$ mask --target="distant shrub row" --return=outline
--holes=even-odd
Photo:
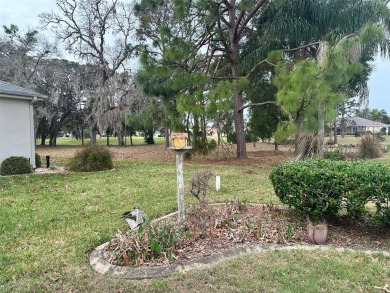
[[[375,217],[377,221],[386,224],[390,224],[390,209],[388,205],[390,200],[390,166],[378,163],[359,161],[354,162],[319,160],[307,160],[303,161],[283,163],[274,168],[270,174],[270,178],[277,196],[283,203],[293,207],[297,214],[301,216],[308,216],[313,219],[325,219],[323,218],[337,215],[340,210],[345,208],[348,214],[354,217],[360,217],[367,213],[366,204],[372,201],[376,207],[376,212]]]

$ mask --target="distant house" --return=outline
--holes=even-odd
[[[34,131],[33,108],[33,102],[39,99],[45,99],[45,96],[30,90],[2,81],[0,81],[0,157],[0,164],[5,159],[11,156],[22,156],[28,158],[30,161],[32,166],[35,167],[35,140]]]
[[[337,134],[341,134],[342,130],[343,130],[344,134],[348,134],[353,135],[360,132],[366,132],[379,133],[384,128],[387,135],[389,133],[389,129],[390,125],[382,123],[377,121],[373,121],[363,118],[357,116],[349,118],[346,118],[342,129],[341,129],[340,120],[337,121]]]

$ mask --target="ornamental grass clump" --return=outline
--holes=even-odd
[[[89,172],[109,170],[114,168],[111,154],[107,148],[101,147],[88,147],[77,153],[69,162],[68,167],[71,171],[82,172]]]
[[[30,164],[30,160],[25,157],[19,156],[12,156],[8,158],[7,158],[1,163],[0,168],[0,174],[5,176],[8,175],[15,175],[32,173],[32,168]]]
[[[364,134],[361,139],[361,143],[359,149],[359,156],[363,159],[370,159],[377,158],[381,157],[383,153],[380,141],[379,142],[378,138],[371,134]]]

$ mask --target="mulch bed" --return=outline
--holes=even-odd
[[[192,206],[187,211],[187,219],[182,225],[191,237],[181,239],[174,249],[174,258],[172,262],[178,264],[208,256],[224,250],[246,244],[271,244],[304,245],[310,244],[307,231],[307,222],[294,216],[288,208],[276,205],[244,204],[237,202],[204,206]],[[364,248],[376,250],[390,250],[390,229],[376,225],[369,220],[356,220],[345,217],[340,217],[336,219],[328,219],[328,245],[339,247]],[[132,265],[120,257],[113,257],[113,251],[120,254],[118,240],[115,236],[112,241],[106,248],[105,259],[114,265]],[[169,262],[165,256],[148,261],[142,261],[136,265],[159,266]],[[157,221],[161,224],[168,223],[176,223],[178,215],[174,214]]]

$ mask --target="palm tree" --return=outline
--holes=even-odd
[[[339,90],[352,76],[347,77],[346,65],[359,59],[363,50],[372,57],[379,44],[383,53],[388,51],[388,43],[384,41],[385,32],[389,29],[389,10],[386,5],[388,1],[382,0],[298,0],[290,1],[276,0],[270,4],[258,20],[259,31],[260,35],[259,39],[265,42],[278,45],[283,49],[286,59],[295,63],[300,60],[313,59],[318,67],[319,72],[334,90]],[[320,157],[323,149],[326,104],[329,104],[329,100],[325,99],[320,103],[318,103],[317,114],[318,125],[317,132],[319,139]],[[252,54],[257,53],[255,49]],[[290,65],[290,69],[295,67]]]

